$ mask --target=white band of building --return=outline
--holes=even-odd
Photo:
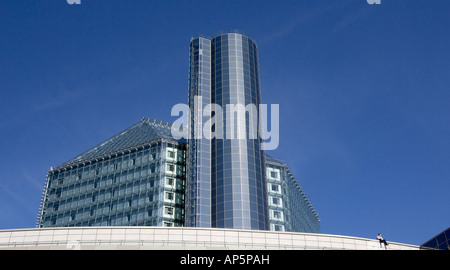
[[[372,250],[385,250],[378,240],[372,239],[335,235],[307,233],[281,232],[249,230],[177,227],[170,228],[158,227],[62,227],[60,228],[43,228],[0,230],[0,249],[63,249],[111,250],[130,249],[134,250],[163,249],[194,250],[198,249],[245,250],[257,249],[262,250]],[[389,242],[387,250],[419,250],[420,246],[399,243]]]

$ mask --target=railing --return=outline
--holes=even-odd
[[[361,249],[372,250],[385,250],[384,246],[380,246],[379,240],[346,236],[306,233],[299,233],[224,229],[186,228],[176,227],[172,228],[154,227],[66,227],[62,228],[28,229],[6,230],[0,230],[0,249],[10,249],[14,248],[21,249],[45,248],[62,249],[90,249],[115,248],[120,249],[124,247],[135,249],[164,249],[168,248],[177,249],[268,249],[275,250],[294,249],[303,250],[307,249],[320,250],[340,249],[355,250]],[[390,242],[387,250],[406,249],[420,249],[420,247],[401,243]]]
[[[66,249],[91,249],[92,246],[96,246],[96,249],[101,249],[101,246],[118,247],[125,246],[148,247],[164,249],[166,247],[184,247],[181,249],[189,249],[189,247],[204,248],[231,249],[245,249],[290,250],[294,249],[309,250],[333,250],[340,249],[344,250],[344,248],[334,248],[323,246],[290,245],[276,244],[264,244],[248,243],[232,242],[210,241],[194,241],[160,240],[149,241],[147,240],[129,241],[121,240],[109,241],[75,240],[73,241],[36,241],[22,242],[0,243],[0,249],[16,248],[43,247],[58,247]]]

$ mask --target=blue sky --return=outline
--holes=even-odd
[[[146,117],[172,122],[177,118],[169,115],[173,105],[187,102],[188,57],[190,37],[200,34],[212,36],[218,33],[237,29],[252,37],[258,45],[262,95],[263,103],[280,105],[280,145],[268,154],[287,162],[320,216],[322,233],[374,238],[379,231],[390,241],[421,244],[450,226],[450,30],[450,0],[382,0],[381,5],[368,5],[366,0],[228,1],[156,1],[82,0],[80,5],[68,5],[66,0],[5,0],[0,2],[0,165],[0,229],[34,227],[46,174],[51,166],[57,166]]]

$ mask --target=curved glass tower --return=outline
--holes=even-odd
[[[267,193],[265,182],[265,156],[261,148],[260,123],[258,115],[258,109],[261,102],[257,50],[256,44],[246,36],[236,33],[225,33],[211,39],[195,38],[191,41],[189,96],[191,115],[190,132],[191,136],[188,149],[188,160],[186,226],[265,230],[269,229]],[[207,123],[211,124],[210,130],[214,135],[211,139],[198,135]],[[222,110],[204,110],[208,104],[217,105]],[[209,186],[210,192],[201,193]],[[209,225],[206,216],[210,216]]]

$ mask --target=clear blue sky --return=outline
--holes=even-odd
[[[382,0],[382,5],[370,5],[364,0],[333,1],[327,0],[266,1],[260,0],[184,1],[156,1],[82,0],[80,5],[68,5],[66,0],[1,0],[0,8],[0,229],[34,227],[46,174],[51,166],[57,166],[146,117],[172,122],[177,118],[169,116],[172,105],[187,102],[188,48],[191,37],[200,34],[212,36],[220,32],[237,29],[252,37],[258,45],[263,104],[280,104],[280,145],[271,155],[286,161],[319,214],[323,233],[372,238],[380,231],[390,241],[421,244],[450,225],[450,0]]]

